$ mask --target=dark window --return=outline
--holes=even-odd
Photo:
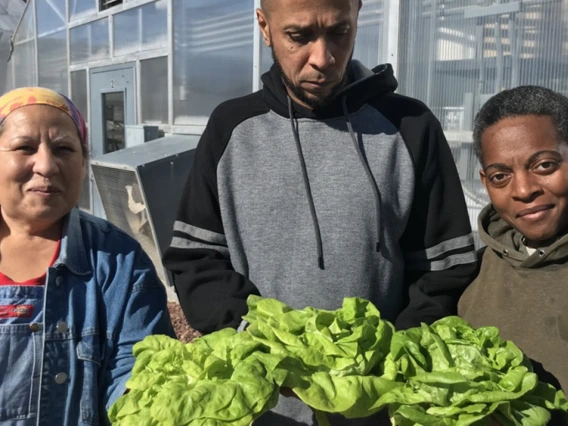
[[[123,3],[123,0],[99,0],[100,2],[100,11],[106,10],[110,8],[118,5]]]

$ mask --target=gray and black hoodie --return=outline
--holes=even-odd
[[[349,65],[348,83],[327,107],[310,111],[290,101],[276,66],[263,76],[264,87],[259,92],[220,104],[212,114],[198,146],[174,228],[172,243],[163,260],[173,274],[176,289],[189,324],[205,334],[227,326],[238,327],[247,310],[246,299],[251,294],[274,297],[296,308],[311,306],[327,309],[339,308],[345,296],[356,296],[372,300],[384,317],[403,329],[456,313],[457,300],[475,272],[476,259],[467,211],[454,161],[439,122],[423,103],[393,93],[397,86],[390,64],[368,70],[355,60]]]

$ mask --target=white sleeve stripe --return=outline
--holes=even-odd
[[[200,240],[205,241],[216,244],[226,245],[227,243],[225,235],[217,233],[190,225],[180,221],[175,221],[174,226],[174,231],[182,232],[192,237],[196,238]]]
[[[206,249],[215,250],[222,254],[225,258],[229,258],[229,251],[227,247],[207,244],[194,241],[193,240],[176,237],[172,237],[172,241],[170,246],[173,248],[186,249]]]
[[[409,262],[407,265],[408,269],[412,270],[431,271],[441,271],[449,269],[454,266],[474,263],[478,260],[475,252],[470,252],[466,253],[458,254],[449,256],[441,260],[433,261],[426,260],[414,262]]]
[[[248,326],[250,324],[246,321],[244,320],[243,319],[237,329],[237,332],[241,332],[245,330]]]
[[[465,248],[470,246],[474,246],[474,240],[472,234],[467,234],[469,235],[459,237],[445,241],[433,247],[422,250],[405,253],[405,260],[412,261],[422,261],[434,259],[452,251]]]

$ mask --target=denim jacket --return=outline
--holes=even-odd
[[[65,219],[59,259],[47,271],[46,285],[42,287],[12,287],[0,288],[0,298],[5,301],[11,297],[17,302],[36,297],[43,298],[43,315],[37,322],[0,326],[0,426],[60,426],[109,424],[106,412],[116,399],[122,395],[134,363],[132,345],[151,334],[174,335],[167,309],[165,289],[157,276],[153,265],[136,241],[110,223],[74,209]],[[43,295],[33,294],[40,291]]]

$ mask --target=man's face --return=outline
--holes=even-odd
[[[534,247],[547,243],[568,228],[568,145],[561,140],[553,120],[547,116],[538,116],[530,115],[502,119],[485,130],[481,139],[483,158],[483,169],[479,172],[494,207],[502,218],[527,238],[529,246]]]
[[[274,60],[280,69],[289,94],[297,103],[312,109],[325,105],[344,81],[347,67],[352,55],[355,41],[358,15],[361,4],[360,0],[269,0],[268,11],[257,10],[258,21],[266,44],[271,48]]]

